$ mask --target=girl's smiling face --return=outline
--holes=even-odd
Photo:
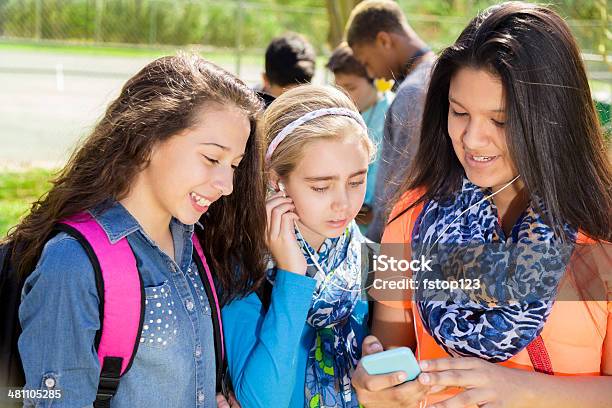
[[[213,106],[204,107],[197,115],[195,125],[172,137],[154,148],[148,166],[141,174],[146,180],[147,189],[141,192],[148,196],[150,205],[149,211],[154,211],[174,217],[185,224],[194,224],[208,208],[212,204],[222,196],[232,194],[234,171],[244,155],[250,131],[250,124],[246,113],[235,107]]]
[[[463,167],[469,180],[480,187],[491,188],[495,191],[513,178],[518,174],[516,167],[509,154],[506,138],[505,124],[506,118],[503,89],[500,79],[484,69],[462,68],[455,73],[451,80],[449,91],[448,132],[458,159]]]
[[[365,195],[367,171],[369,159],[368,150],[361,137],[345,136],[338,139],[318,140],[306,145],[301,159],[295,168],[283,182],[287,195],[293,200],[299,220],[300,229],[307,242],[317,250],[325,239],[340,236],[351,221],[355,218],[362,206]]]

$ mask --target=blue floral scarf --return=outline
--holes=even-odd
[[[353,310],[361,294],[361,244],[367,242],[353,220],[340,237],[332,239],[326,239],[318,252],[310,246],[296,229],[296,236],[307,262],[307,275],[315,279],[316,284],[313,296],[313,303],[307,317],[307,324],[315,328],[316,335],[309,352],[306,373],[305,396],[305,408],[358,407],[357,396],[351,385],[351,376],[361,355],[361,346],[358,342],[358,333],[361,323],[352,318]],[[274,265],[271,261],[268,265],[268,278],[273,284],[275,271]],[[307,251],[313,254],[325,274],[318,270]]]
[[[415,225],[412,237],[412,259],[433,258],[431,270],[415,271],[415,278],[421,284],[416,292],[416,304],[424,326],[428,332],[450,355],[479,357],[492,362],[505,361],[518,353],[540,334],[549,315],[556,296],[557,287],[566,269],[577,231],[566,225],[564,229],[570,240],[565,242],[546,224],[537,209],[545,210],[542,199],[535,199],[519,218],[507,238],[498,219],[497,209],[490,199],[482,201],[487,193],[464,177],[461,191],[451,200],[440,202],[433,200],[426,203]],[[455,281],[461,286],[457,291],[426,286],[425,279],[429,282]]]

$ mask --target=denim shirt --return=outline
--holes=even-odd
[[[164,253],[146,234],[140,225],[120,203],[112,203],[111,207],[103,211],[99,209],[90,211],[113,244],[125,236],[133,250],[144,285],[145,296],[145,316],[136,355],[130,370],[122,377],[117,393],[110,403],[112,408],[143,407],[149,408],[186,407],[209,408],[216,407],[215,386],[215,360],[213,330],[210,306],[195,264],[192,260],[192,243],[193,225],[185,225],[173,219],[170,226],[174,244],[176,262]],[[61,389],[61,399],[27,400],[24,406],[51,407],[91,407],[95,398],[99,379],[100,367],[94,343],[95,335],[100,326],[98,297],[93,268],[82,246],[73,238],[65,233],[59,233],[46,244],[36,268],[26,281],[22,295],[19,316],[23,331],[18,343],[26,377],[26,389]]]

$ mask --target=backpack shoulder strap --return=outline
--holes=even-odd
[[[214,281],[201,245],[195,232],[192,237],[193,247],[194,245],[193,257],[198,269],[199,274],[209,301],[211,307],[214,336],[216,360],[217,374],[216,372],[217,391],[221,391],[224,383],[225,370],[226,366],[226,359],[224,345],[224,337],[220,303],[218,297]]]
[[[139,336],[142,329],[144,313],[144,287],[133,252],[125,237],[114,244],[110,242],[105,232],[89,213],[80,213],[61,222],[57,228],[76,238],[86,251],[92,263],[96,276],[96,281],[100,303],[100,329],[96,335],[96,346],[101,369],[100,380],[95,404],[96,408],[110,406],[110,400],[116,393],[120,379],[130,368],[139,345]]]
[[[267,279],[264,279],[261,285],[257,290],[256,293],[259,299],[262,304],[263,312],[267,312],[270,306],[273,286],[271,282]]]
[[[21,333],[21,327],[19,322],[18,313],[20,302],[20,295],[26,278],[19,275],[12,262],[13,251],[16,246],[13,240],[5,243],[0,244],[0,299],[3,299],[0,303],[0,387],[22,387],[25,383],[25,378],[18,349],[18,339]]]
[[[554,373],[551,361],[545,345],[541,335],[538,335],[526,348],[534,369],[537,373],[538,372],[550,375],[554,375]]]

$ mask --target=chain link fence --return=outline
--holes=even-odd
[[[290,30],[305,34],[321,54],[330,52],[326,43],[329,29],[324,0],[310,1],[318,7],[303,7],[242,0],[14,0],[0,0],[0,39],[44,42],[83,43],[98,45],[125,44],[148,47],[197,45],[229,49],[239,58],[244,54],[260,53],[274,36]],[[471,16],[488,1],[464,0],[465,17],[413,14],[409,11],[416,8],[413,0],[398,0],[415,30],[437,50],[454,41]],[[603,62],[594,71],[610,73],[612,61],[609,57],[612,40],[612,14],[603,19],[597,20],[567,20],[589,62]],[[608,0],[598,0],[605,8]]]

